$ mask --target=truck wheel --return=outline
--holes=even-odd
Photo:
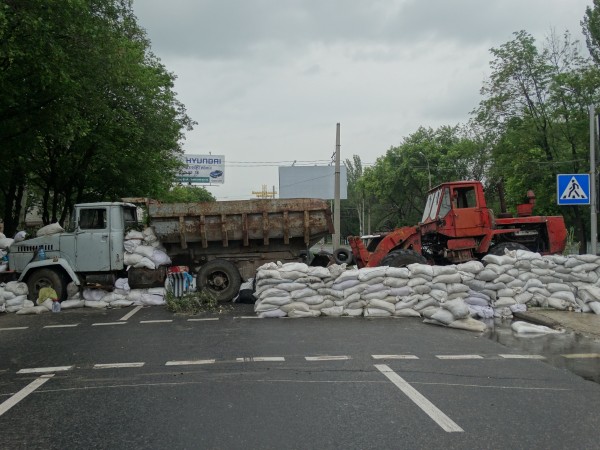
[[[241,284],[241,277],[238,270],[235,265],[228,261],[216,259],[201,266],[197,276],[197,281],[199,289],[206,289],[221,302],[230,301],[238,294]]]
[[[421,255],[413,250],[405,249],[399,249],[389,252],[381,261],[380,266],[403,267],[415,263],[423,264],[427,264],[426,258]]]
[[[510,251],[515,250],[520,250],[531,251],[524,245],[519,243],[513,242],[507,242],[496,245],[489,249],[488,254],[494,255],[501,256],[505,255],[505,249]]]
[[[353,254],[351,250],[344,248],[337,248],[333,253],[334,259],[337,264],[352,264],[353,260]]]
[[[55,290],[60,301],[64,300],[66,297],[66,284],[61,274],[51,269],[38,269],[27,278],[27,284],[29,292],[29,299],[35,303],[38,298],[39,292],[43,287],[49,287]]]

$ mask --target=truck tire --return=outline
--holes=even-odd
[[[38,297],[40,290],[45,287],[49,287],[55,290],[60,301],[65,300],[67,291],[66,284],[63,276],[58,272],[52,269],[47,268],[43,268],[37,270],[27,277],[27,284],[29,292],[28,297],[35,303]]]
[[[520,250],[531,251],[524,245],[519,243],[513,242],[507,242],[496,245],[489,249],[488,254],[494,255],[501,256],[505,255],[505,249],[510,251],[515,250]]]
[[[337,264],[345,264],[349,265],[352,264],[354,257],[353,259],[353,254],[351,250],[344,248],[337,248],[333,253],[334,259]]]
[[[389,252],[381,261],[380,266],[403,267],[415,263],[423,264],[427,264],[426,258],[421,255],[413,250],[405,249],[399,249]]]
[[[217,259],[202,265],[198,273],[197,278],[198,290],[205,289],[208,291],[221,302],[231,301],[239,292],[241,284],[241,276],[236,266],[227,260]]]

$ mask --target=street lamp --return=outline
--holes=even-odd
[[[590,133],[590,195],[591,227],[590,225],[591,239],[591,253],[595,255],[597,254],[597,223],[596,200],[596,163],[595,156],[596,128],[595,118],[596,118],[594,105],[589,105]]]
[[[427,164],[428,178],[429,190],[431,190],[431,175],[429,161],[427,157],[424,153],[419,151],[418,153],[425,158]]]

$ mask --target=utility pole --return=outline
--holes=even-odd
[[[596,122],[595,108],[593,104],[589,106],[590,128],[590,200],[591,222],[591,246],[590,253],[596,255],[597,253],[597,222],[596,199],[596,163],[595,158]]]
[[[337,123],[336,130],[336,140],[335,163],[334,192],[334,232],[332,240],[333,248],[335,251],[340,245],[340,123]]]

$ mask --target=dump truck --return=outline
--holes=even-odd
[[[351,250],[351,256],[359,267],[392,266],[399,267],[414,263],[426,263],[440,265],[460,263],[481,258],[487,254],[502,255],[507,250],[528,250],[545,254],[562,253],[566,246],[567,230],[562,216],[534,216],[535,194],[528,190],[525,203],[516,206],[516,218],[506,213],[496,216],[486,203],[483,185],[478,181],[458,181],[443,183],[429,190],[421,222],[415,226],[400,227],[388,232],[374,234],[367,239],[357,236],[348,237]]]
[[[198,203],[173,203],[147,202],[148,221],[174,264],[188,266],[197,272],[197,286],[211,291],[219,300],[226,301],[237,295],[242,280],[252,277],[257,267],[271,261],[285,262],[306,260],[309,248],[334,230],[328,201],[319,199],[299,198],[288,199],[229,201]],[[42,287],[53,287],[61,300],[67,297],[67,283],[73,282],[82,289],[88,286],[99,288],[112,289],[117,278],[127,277],[132,288],[140,288],[163,284],[167,275],[167,267],[162,266],[154,270],[129,268],[124,265],[124,237],[128,230],[139,228],[138,205],[127,202],[78,203],[64,232],[29,239],[14,243],[9,248],[9,271],[0,273],[0,281],[20,280],[28,284],[30,299],[34,300]],[[41,248],[45,254],[45,259],[38,258]],[[320,266],[325,261],[312,261]]]

